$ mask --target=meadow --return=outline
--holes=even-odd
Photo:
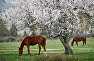
[[[94,61],[94,38],[93,37],[87,38],[87,45],[85,46],[84,47],[82,42],[79,42],[78,44],[78,48],[75,44],[75,42],[73,47],[71,47],[71,44],[72,38],[69,43],[71,48],[72,48],[74,53],[70,55],[65,55],[64,52],[64,47],[61,43],[59,39],[48,39],[46,42],[46,44],[47,56],[45,56],[43,48],[41,46],[42,49],[40,54],[38,57],[38,45],[30,46],[30,52],[31,52],[30,56],[27,56],[28,51],[27,53],[27,48],[25,45],[24,47],[22,56],[19,56],[18,54],[18,50],[21,43],[22,42],[10,42],[0,43],[0,61],[39,61],[39,59],[43,59],[43,58],[46,60],[40,60],[42,61],[46,61],[49,57],[50,59],[54,58],[58,58],[62,57],[63,59],[61,60],[65,61],[63,60],[68,61]],[[50,61],[55,61],[53,60],[47,60]]]

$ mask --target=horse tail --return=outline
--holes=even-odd
[[[46,45],[46,41],[47,39],[44,35],[43,37],[43,44]]]

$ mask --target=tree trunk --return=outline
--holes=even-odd
[[[64,45],[65,49],[65,54],[69,54],[68,55],[73,53],[73,50],[70,48],[69,43],[69,39],[64,40],[61,34],[59,37],[59,38],[62,44]]]
[[[68,55],[73,53],[73,51],[70,47],[66,45],[65,47],[64,45],[65,49],[65,54],[69,54]]]

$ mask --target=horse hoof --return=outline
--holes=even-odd
[[[77,44],[76,47],[78,47]]]
[[[29,54],[28,56],[30,56]]]
[[[39,53],[38,56],[40,55]]]
[[[44,55],[47,56],[47,54]]]
[[[45,56],[47,56],[47,52],[45,52]]]

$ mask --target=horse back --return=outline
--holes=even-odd
[[[25,37],[24,42],[24,44],[34,45],[38,44],[42,44],[43,42],[43,37],[39,35],[35,36],[29,36]]]
[[[73,39],[73,40],[78,41],[86,41],[86,37],[84,36],[78,36]]]

